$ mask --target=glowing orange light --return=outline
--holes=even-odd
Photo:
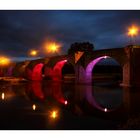
[[[0,57],[0,65],[6,65],[10,63],[10,59],[6,57]]]
[[[133,25],[133,27],[132,25],[129,29],[128,27],[128,36],[132,36],[131,37],[138,35],[138,31],[139,31],[138,27]]]
[[[64,103],[66,106],[68,103],[68,101],[66,99]]]
[[[37,105],[33,104],[32,108],[35,112],[36,108],[36,106]]]
[[[54,53],[59,51],[60,47],[60,45],[54,42],[49,42],[51,43],[46,43],[46,45],[45,46],[48,53]]]
[[[6,99],[5,98],[5,94],[3,92],[1,96],[2,100]]]
[[[50,117],[54,119],[56,119],[58,116],[58,112],[54,110],[53,112],[52,110]]]
[[[39,53],[35,50],[32,50],[30,53],[31,56],[35,56]]]

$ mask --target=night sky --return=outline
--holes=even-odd
[[[94,44],[95,49],[101,49],[110,48],[123,47],[129,44],[130,40],[131,39],[126,36],[127,28],[133,24],[140,26],[140,11],[94,11],[96,10],[89,11],[81,10],[73,11],[75,10],[69,11],[65,11],[61,10],[55,11],[54,10],[50,11],[0,11],[0,55],[6,55],[10,57],[14,58],[14,60],[22,60],[27,59],[28,54],[29,50],[34,49],[40,49],[40,57],[48,56],[45,52],[43,45],[45,41],[55,41],[62,44],[62,49],[61,54],[66,54],[68,49],[72,43],[77,42],[85,42],[89,41],[89,42]],[[136,43],[139,44],[140,42],[139,37],[136,37]]]

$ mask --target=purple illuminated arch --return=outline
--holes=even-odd
[[[91,74],[94,67],[97,63],[103,59],[109,58],[109,56],[104,56],[97,58],[88,64],[87,68],[86,69],[86,74]]]
[[[62,76],[62,69],[65,64],[67,61],[68,60],[63,60],[58,62],[57,62],[54,67],[53,70],[53,80],[58,81],[56,80],[61,80]]]
[[[99,57],[90,62],[86,68],[86,77],[89,83],[90,82],[92,81],[92,71],[96,64],[102,60],[104,59],[111,58],[108,56],[101,56],[103,57]]]
[[[85,96],[89,104],[99,110],[103,112],[111,112],[117,109],[109,109],[105,107],[103,107],[98,103],[97,102],[93,94],[92,93],[92,86],[84,86],[85,90],[84,90],[86,95],[87,96]]]

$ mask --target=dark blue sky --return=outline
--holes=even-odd
[[[96,50],[97,49],[123,47],[129,43],[129,38],[126,36],[127,28],[133,24],[140,25],[140,11],[98,11],[94,10],[90,11],[81,10],[73,11],[75,10],[69,11],[63,11],[59,10],[53,11],[44,11],[0,11],[0,55],[3,54],[7,55],[11,57],[14,57],[19,60],[23,58],[23,59],[27,57],[27,53],[31,48],[40,49],[40,56],[45,56],[44,52],[44,48],[42,46],[45,40],[54,40],[62,44],[63,44],[62,53],[65,54],[72,43],[77,42],[81,42],[88,41],[94,44]],[[139,37],[137,37],[137,43],[140,43]]]

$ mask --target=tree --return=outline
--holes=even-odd
[[[80,51],[89,53],[87,52],[89,52],[93,51],[94,47],[94,45],[88,42],[86,42],[80,43],[76,42],[72,44],[68,50],[68,54],[75,54],[73,53]]]

